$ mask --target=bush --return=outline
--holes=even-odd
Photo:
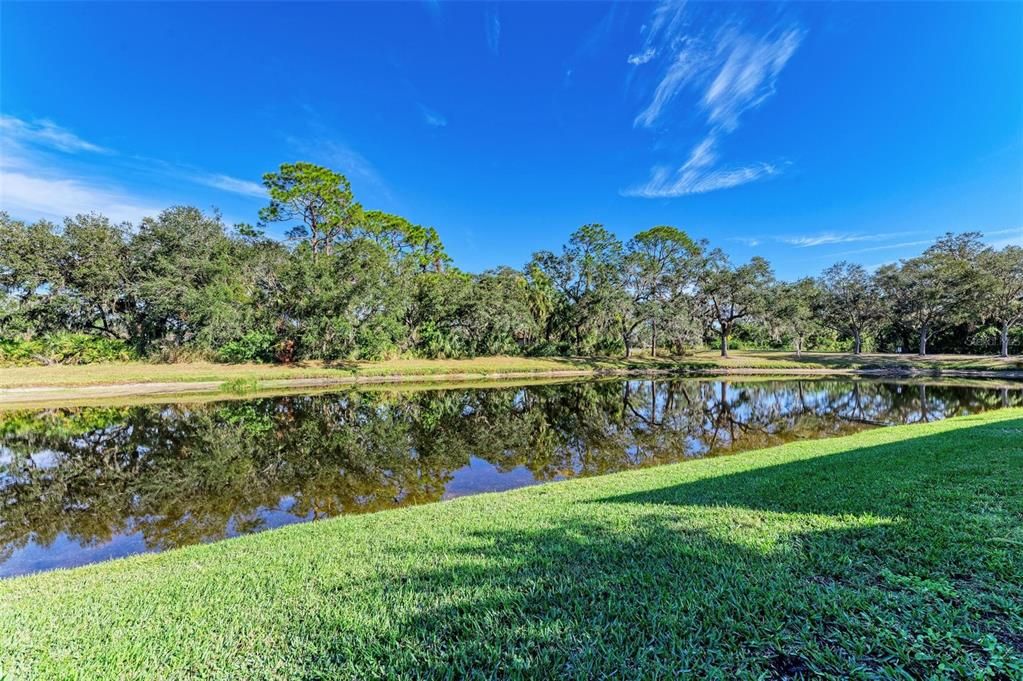
[[[356,332],[355,337],[356,354],[359,359],[374,360],[392,359],[399,356],[399,352],[393,341],[395,334],[400,333],[400,329],[395,329],[392,325],[384,323],[361,325]]]
[[[63,333],[50,335],[29,340],[18,340],[8,339],[0,340],[0,364],[17,365],[81,364],[138,360],[138,355],[124,340],[79,333]]]
[[[534,357],[548,357],[569,356],[573,354],[573,349],[568,342],[564,342],[548,341],[544,340],[530,347],[527,354]]]
[[[463,350],[460,346],[459,339],[453,334],[441,328],[435,323],[431,321],[423,325],[420,330],[416,352],[418,356],[430,359],[445,359],[463,356]]]
[[[272,362],[275,358],[275,335],[266,332],[256,331],[249,331],[237,340],[226,343],[217,351],[216,357],[218,361],[229,363],[260,362]]]
[[[220,385],[220,391],[241,395],[259,390],[259,383],[257,379],[251,378],[239,378],[227,381]]]

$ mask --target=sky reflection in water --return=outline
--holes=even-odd
[[[437,390],[405,393],[351,392],[206,403],[53,409],[0,413],[0,577],[79,565],[146,551],[158,551],[341,514],[361,513],[573,477],[605,473],[763,447],[798,439],[846,435],[872,426],[926,421],[1023,403],[1023,388],[904,384],[844,379],[741,381],[682,379],[678,380],[606,380],[523,387]]]

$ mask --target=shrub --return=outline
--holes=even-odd
[[[257,379],[251,378],[237,378],[222,383],[220,387],[221,392],[226,392],[241,395],[257,391],[259,388],[259,383]]]
[[[136,360],[138,357],[134,350],[123,340],[80,333],[60,333],[27,340],[16,340],[10,339],[0,340],[0,364],[17,365],[79,364]]]
[[[435,323],[431,321],[423,325],[419,332],[417,355],[429,359],[444,359],[462,356],[462,350],[459,346],[458,339],[451,333],[441,328]]]
[[[258,362],[269,362],[275,360],[275,338],[273,334],[260,331],[249,331],[239,339],[224,344],[217,352],[216,357],[218,361],[229,363]]]
[[[569,343],[543,340],[530,348],[527,355],[537,357],[552,357],[573,355],[573,350]]]
[[[399,355],[398,350],[393,342],[394,330],[386,324],[368,324],[359,327],[356,333],[355,344],[358,359],[377,360],[395,358]]]

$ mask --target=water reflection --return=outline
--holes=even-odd
[[[156,405],[15,412],[0,415],[0,575],[9,575],[210,541],[289,523],[427,502],[453,496],[762,447],[796,439],[842,435],[877,425],[917,422],[1023,403],[1023,390],[913,385],[847,380],[804,380],[739,382],[689,380],[605,381],[509,388],[442,390],[403,394],[382,392],[283,397],[194,405]]]

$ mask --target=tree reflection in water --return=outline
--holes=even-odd
[[[798,380],[747,382],[683,379],[597,381],[524,387],[294,396],[202,404],[63,409],[0,414],[0,567],[26,545],[39,552],[63,537],[84,548],[102,545],[124,535],[139,535],[146,550],[162,550],[256,531],[283,523],[441,500],[456,470],[472,490],[474,469],[464,470],[474,456],[502,471],[529,470],[525,480],[540,481],[597,474],[773,445],[796,439],[842,435],[876,425],[910,423],[1023,403],[1023,391],[1000,388],[929,386],[846,380]]]

